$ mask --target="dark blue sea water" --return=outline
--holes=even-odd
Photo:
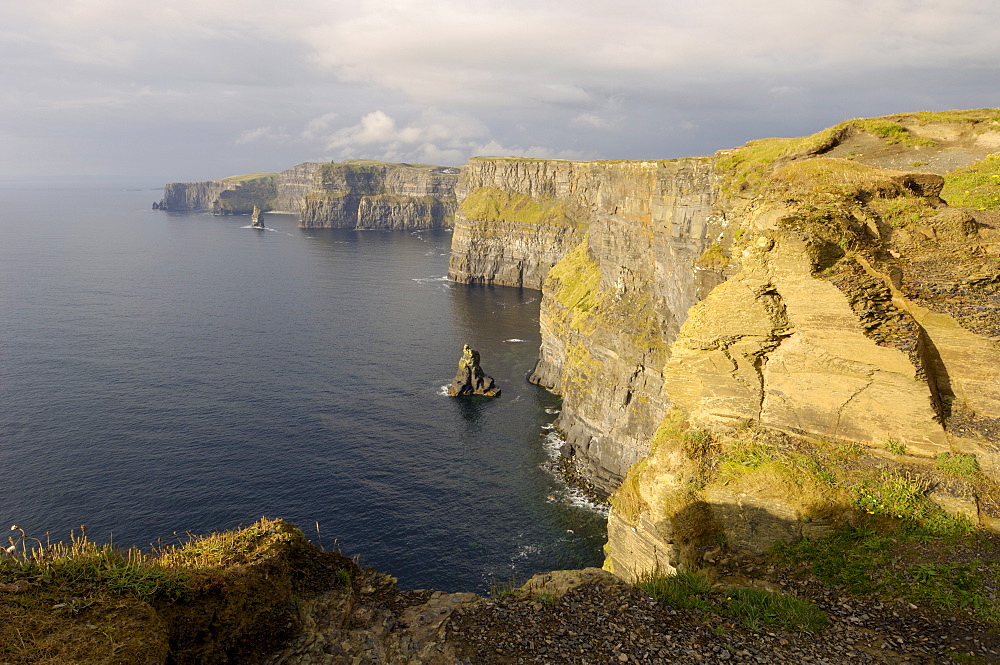
[[[323,543],[399,577],[401,587],[482,591],[490,582],[552,569],[600,564],[605,517],[586,507],[541,467],[548,458],[546,431],[560,400],[524,380],[537,351],[539,294],[534,291],[457,285],[445,281],[449,232],[394,233],[300,230],[294,216],[264,215],[267,232],[246,228],[249,219],[148,210],[161,190],[112,187],[18,189],[6,185],[0,194],[0,530],[15,523],[32,534],[63,538],[82,523],[95,540],[142,546],[188,531],[202,533],[251,523],[262,515],[286,518]],[[464,342],[480,351],[484,367],[504,389],[500,400],[460,401],[441,394],[453,376]]]

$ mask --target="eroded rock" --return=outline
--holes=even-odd
[[[492,397],[499,397],[501,392],[499,387],[495,385],[494,379],[484,373],[480,365],[480,354],[467,344],[463,348],[463,354],[458,364],[458,372],[448,390],[449,395],[455,397],[477,395]]]

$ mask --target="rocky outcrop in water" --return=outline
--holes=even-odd
[[[171,183],[166,186],[164,198],[159,208],[166,210],[205,210],[219,215],[250,214],[255,205],[265,212],[282,212],[299,214],[300,226],[311,228],[346,228],[371,230],[426,229],[452,225],[455,206],[454,187],[460,170],[448,167],[388,163],[353,160],[342,163],[304,163],[283,172],[271,174],[254,174],[196,183]]]
[[[476,395],[491,397],[499,397],[501,393],[500,387],[496,386],[493,378],[486,375],[480,365],[480,354],[466,344],[463,348],[463,354],[459,361],[457,374],[447,391],[450,396],[457,397]]]

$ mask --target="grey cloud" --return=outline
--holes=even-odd
[[[852,117],[910,110],[1000,106],[1000,47],[994,38],[1000,7],[989,0],[780,0],[756,4],[743,0],[661,1],[420,0],[303,0],[277,9],[270,0],[170,0],[155,4],[121,0],[51,0],[11,5],[0,31],[0,125],[13,137],[0,154],[0,174],[17,174],[29,169],[64,168],[79,172],[193,171],[223,173],[277,169],[308,159],[353,156],[456,163],[479,151],[593,158],[651,158],[703,154],[767,135],[798,135]]]

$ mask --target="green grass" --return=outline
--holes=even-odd
[[[967,454],[961,454],[941,453],[935,459],[935,467],[944,473],[951,476],[972,479],[978,477],[980,472],[978,461],[975,455]]]
[[[854,492],[853,504],[859,510],[872,515],[880,515],[898,518],[919,519],[924,517],[928,504],[925,498],[926,487],[925,483],[915,481],[896,473],[884,472],[878,478],[866,480],[853,488]]]
[[[489,587],[489,593],[490,597],[497,600],[514,595],[519,591],[522,585],[513,574],[506,580],[492,580]]]
[[[889,145],[900,144],[906,146],[932,146],[937,143],[932,140],[913,136],[910,132],[897,121],[886,118],[873,118],[871,119],[859,119],[848,121],[851,126],[884,139]]]
[[[853,595],[875,595],[886,599],[899,598],[940,609],[965,612],[979,620],[1000,626],[1000,609],[992,597],[1000,580],[1000,563],[976,559],[966,562],[953,561],[955,549],[961,544],[977,547],[976,534],[952,532],[908,523],[887,524],[874,522],[864,525],[842,527],[823,539],[801,541],[791,545],[781,544],[774,549],[781,560],[808,564],[817,578],[829,585],[844,588]]]
[[[829,623],[829,619],[823,611],[810,601],[795,597],[752,588],[734,588],[727,591],[725,613],[738,621],[751,630],[759,631],[769,627],[777,627],[789,630],[813,633],[821,632]]]
[[[469,219],[488,221],[503,221],[527,224],[572,224],[573,220],[567,217],[565,200],[560,198],[537,200],[527,195],[490,187],[482,187],[469,192],[460,204],[460,211]]]
[[[794,632],[819,633],[829,624],[826,614],[810,601],[795,597],[752,588],[730,588],[716,591],[706,577],[696,573],[681,571],[674,575],[650,574],[638,581],[636,586],[662,603],[676,608],[709,612],[729,617],[751,630],[760,631],[773,626]]]
[[[713,611],[717,609],[712,599],[712,584],[702,575],[685,571],[679,571],[676,575],[650,574],[640,579],[635,586],[664,604],[681,609],[694,609],[708,611]]]
[[[255,173],[249,174],[236,175],[225,178],[224,180],[241,183],[268,178],[272,178],[278,174],[275,173]]]
[[[945,184],[940,196],[953,206],[990,211],[1000,210],[1000,154],[993,154],[966,167],[945,174]]]
[[[892,454],[901,456],[906,454],[906,445],[893,439],[890,439],[885,442],[885,449]]]
[[[175,599],[188,595],[190,575],[167,566],[135,548],[125,550],[105,544],[97,544],[87,539],[85,529],[78,537],[74,532],[69,543],[60,542],[44,544],[15,528],[20,535],[9,537],[6,556],[0,558],[0,583],[9,583],[19,580],[25,580],[34,585],[71,589],[82,586],[93,592],[130,595],[147,602],[156,599]]]

